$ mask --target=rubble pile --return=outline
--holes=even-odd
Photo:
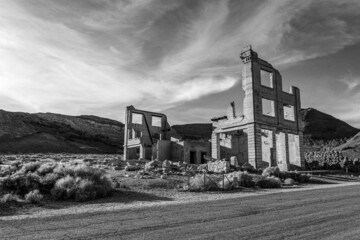
[[[230,163],[228,161],[224,160],[216,160],[214,161],[209,161],[207,164],[207,169],[209,172],[220,173],[226,173],[230,172]]]

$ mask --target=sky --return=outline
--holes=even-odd
[[[213,117],[225,115],[229,102],[234,101],[240,113],[242,106],[241,69],[240,52],[246,45],[251,45],[261,58],[267,60],[281,72],[285,91],[291,86],[298,86],[301,92],[302,108],[312,107],[341,119],[360,129],[360,0],[305,0],[301,1],[227,0],[13,0],[0,0],[0,108],[8,111],[39,112],[51,112],[72,115],[96,115],[124,122],[125,107],[131,105],[139,109],[166,113],[171,124],[196,123],[207,123]]]

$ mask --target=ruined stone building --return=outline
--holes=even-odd
[[[125,124],[124,155],[124,159],[157,159],[161,161],[167,159],[175,161],[186,162],[194,164],[198,164],[205,163],[205,155],[210,156],[210,142],[202,139],[189,139],[185,138],[173,131],[167,121],[167,117],[163,114],[136,109],[132,106],[128,106],[126,109],[125,119],[126,118]]]
[[[289,92],[284,92],[282,86],[282,79],[280,73],[269,63],[259,58],[257,53],[249,45],[241,53],[240,57],[243,63],[242,74],[242,87],[245,92],[243,104],[243,115],[237,115],[235,109],[235,102],[231,103],[226,116],[212,118],[213,131],[210,139],[187,139],[177,134],[170,127],[164,114],[139,110],[130,105],[126,109],[124,159],[132,159],[136,158],[181,161],[189,163],[205,163],[206,155],[216,159],[228,159],[235,155],[240,166],[247,162],[255,168],[264,168],[270,166],[278,166],[283,170],[287,170],[304,167],[304,161],[302,145],[303,141],[300,114],[300,92],[298,88],[292,86]]]
[[[243,115],[239,116],[236,115],[234,102],[232,104],[226,116],[211,119],[215,128],[212,134],[212,157],[217,159],[228,158],[235,155],[238,159],[240,165],[247,162],[256,168],[264,168],[270,166],[279,166],[280,169],[285,170],[304,166],[304,160],[302,147],[303,137],[300,115],[300,93],[299,89],[295,87],[291,87],[290,92],[283,92],[281,75],[272,65],[258,57],[258,55],[249,45],[241,53],[240,57],[243,63],[242,74],[242,87],[245,92],[245,97],[243,103]]]

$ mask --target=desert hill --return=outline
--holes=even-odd
[[[308,137],[315,140],[329,140],[345,138],[351,138],[360,131],[360,129],[356,129],[345,122],[338,119],[332,116],[312,108],[301,109],[301,116],[304,129],[304,134]]]
[[[205,139],[210,139],[211,137],[212,131],[213,129],[212,124],[204,123],[193,123],[195,124],[191,124],[175,125],[171,126],[172,130],[171,134],[175,137],[179,137],[179,136],[184,139],[190,139],[194,140]]]
[[[69,116],[60,114],[48,113],[37,113],[33,114],[20,112],[11,112],[0,110],[0,153],[13,153],[52,152],[57,153],[61,152],[76,153],[117,153],[122,152],[124,129],[124,124],[114,120],[89,115],[75,116]],[[302,119],[306,137],[316,140],[327,140],[353,137],[359,130],[340,120],[311,108],[301,110]],[[196,123],[194,124],[172,125],[172,135],[178,137],[185,139],[211,139],[212,128],[212,124]],[[350,147],[357,142],[360,137],[360,132],[358,137],[354,137],[349,144],[343,147]]]
[[[347,156],[353,158],[357,157],[357,159],[360,155],[360,132],[359,132],[345,143],[335,148],[334,150],[341,151]]]
[[[318,140],[322,140],[326,141],[336,139],[351,138],[360,131],[360,129],[357,129],[342,121],[332,116],[312,108],[308,108],[306,109],[302,109],[301,112],[302,125],[304,128],[304,134],[307,139]],[[183,125],[177,125],[171,126],[178,134],[184,138],[193,139],[197,139],[201,138],[210,139],[212,131],[212,124],[185,124]]]
[[[5,153],[55,152],[88,153],[115,153],[122,149],[123,139],[123,124],[113,120],[92,116],[72,116],[50,113],[40,113],[32,114],[20,112],[8,112],[0,109],[0,152]]]

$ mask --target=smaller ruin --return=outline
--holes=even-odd
[[[132,106],[128,106],[126,109],[125,119],[124,150],[124,159],[156,159],[162,161],[168,159],[175,161],[184,162],[192,164],[201,164],[206,162],[205,157],[210,155],[210,142],[202,139],[196,140],[183,138],[171,129],[167,119],[166,115],[159,113],[140,110],[136,109]]]

